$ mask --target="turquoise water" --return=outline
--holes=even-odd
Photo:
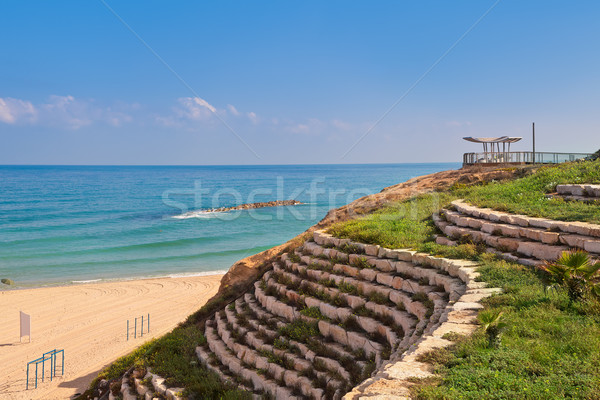
[[[0,166],[0,278],[10,278],[20,287],[62,284],[85,281],[196,274],[225,270],[237,260],[282,243],[302,232],[325,216],[328,210],[349,203],[355,199],[416,176],[459,167],[457,163],[447,164],[245,166]],[[253,202],[293,198],[302,201],[303,205],[221,213],[203,213],[203,209]]]

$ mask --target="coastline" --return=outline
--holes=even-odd
[[[0,397],[8,399],[65,399],[84,391],[99,371],[119,357],[128,353],[150,339],[164,335],[207,302],[217,291],[222,274],[196,276],[150,278],[73,284],[64,286],[42,287],[0,291],[0,308],[3,312],[0,316],[0,371],[3,381],[0,385]],[[43,383],[38,382],[38,389],[25,391],[26,363],[55,348],[65,350],[65,375]],[[149,313],[151,321],[150,333],[126,340],[126,321]],[[30,344],[27,337],[19,341],[19,310],[31,315],[32,339]]]
[[[199,309],[211,298],[226,291],[240,291],[260,274],[266,262],[289,246],[293,246],[308,233],[357,214],[367,213],[390,201],[396,201],[423,191],[440,189],[467,177],[473,180],[473,174],[459,170],[450,170],[422,176],[385,188],[381,192],[361,198],[347,205],[331,210],[321,221],[287,242],[238,261],[223,275],[213,275],[177,278],[148,278],[71,284],[59,286],[0,291],[0,306],[9,311],[0,318],[0,358],[8,360],[0,369],[0,375],[7,376],[6,383],[0,387],[1,398],[19,399],[32,398],[67,398],[86,390],[101,369],[143,344],[147,338],[162,336]],[[76,348],[69,350],[70,357],[64,359],[67,366],[65,377],[40,385],[36,392],[25,392],[25,366],[27,361],[39,357],[43,352],[56,348],[66,348],[65,342]],[[64,334],[58,337],[54,335],[42,345],[38,341],[40,336],[34,337],[35,348],[18,342],[18,307],[21,303],[12,299],[21,294],[38,307],[38,321],[41,315],[52,321],[46,323],[50,331]],[[125,338],[126,320],[147,312],[139,309],[149,307],[168,316],[171,320],[159,331],[151,311],[152,329],[150,335],[141,340],[127,342]],[[57,297],[59,293],[69,298],[68,303],[53,304],[50,308],[43,299]],[[88,302],[83,302],[70,296],[80,295],[87,290]],[[36,325],[33,313],[23,310],[32,314],[34,335],[40,324]],[[180,281],[180,286],[167,288],[168,284]],[[204,286],[196,291],[191,288],[194,284]],[[87,318],[94,316],[94,321],[88,322]],[[74,328],[62,328],[65,324]],[[35,289],[35,296],[30,296]]]
[[[41,289],[44,288],[67,288],[81,285],[96,284],[102,284],[126,282],[160,279],[193,278],[217,275],[222,276],[227,273],[228,270],[212,270],[210,271],[177,273],[165,275],[132,276],[128,277],[103,278],[84,280],[71,280],[55,282],[35,283],[28,285],[21,286],[17,285],[10,285],[0,284],[0,293],[6,292]]]

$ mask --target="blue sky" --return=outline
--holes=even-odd
[[[107,1],[4,1],[0,17],[0,164],[254,164],[415,162],[460,161],[463,152],[480,150],[477,145],[462,141],[463,136],[526,136],[514,149],[530,150],[531,122],[536,121],[537,150],[593,152],[599,148],[600,55],[598,51],[600,3],[593,1],[434,1],[170,2],[123,2]]]

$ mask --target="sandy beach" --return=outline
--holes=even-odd
[[[91,381],[103,367],[151,338],[160,336],[169,331],[200,307],[217,292],[221,275],[150,279],[73,285],[69,286],[8,291],[0,291],[0,399],[67,399],[85,390]],[[25,390],[26,376],[26,363],[53,349],[65,349],[65,375],[52,381],[38,382],[38,389],[33,389]],[[126,321],[150,313],[150,332],[141,337],[126,339]],[[25,337],[23,343],[19,343],[19,310],[30,314],[32,323],[32,339],[30,344]]]

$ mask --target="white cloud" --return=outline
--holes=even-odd
[[[37,110],[31,102],[12,98],[0,98],[0,121],[9,124],[14,124],[22,122],[33,122],[37,117]]]
[[[197,97],[183,97],[178,99],[178,101],[182,107],[175,108],[175,112],[178,117],[194,120],[206,120],[213,116],[217,111],[214,107],[205,100],[201,98]]]
[[[216,112],[216,110],[213,106],[203,99],[202,99],[198,97],[194,97],[193,99],[195,102],[197,104],[208,109],[214,113]]]
[[[66,124],[70,129],[78,129],[82,127],[90,125],[95,119],[99,119],[101,111],[90,106],[87,102],[77,100],[72,96],[50,96],[50,102],[41,106],[45,118],[53,124],[60,125]]]
[[[125,122],[130,122],[134,119],[124,110],[128,107],[121,105],[115,109],[98,105],[92,100],[81,100],[71,96],[51,95],[47,101],[35,105],[29,101],[10,98],[0,98],[0,121],[9,124],[22,124],[56,126],[64,127],[75,130],[98,122],[109,124],[113,126],[119,126]]]
[[[240,114],[239,112],[233,105],[229,104],[228,103],[227,107],[231,114],[235,116],[239,116]]]
[[[247,116],[253,124],[256,124],[261,121],[260,120],[256,113],[252,112],[248,112],[247,115]]]
[[[273,130],[273,132],[305,135],[340,134],[345,135],[359,127],[338,119],[324,121],[316,118],[310,118],[302,121],[282,119],[277,117],[263,117],[252,111],[241,111],[231,104],[219,109],[200,97],[180,97],[169,111],[162,113],[149,113],[138,103],[115,102],[109,106],[99,104],[93,99],[80,99],[70,95],[53,95],[43,102],[35,104],[26,100],[10,98],[0,98],[0,123],[11,124],[24,124],[40,126],[52,126],[76,130],[96,124],[102,124],[117,127],[132,123],[143,125],[150,119],[156,124],[164,127],[196,130],[199,124],[206,126],[219,126],[218,118],[233,126],[248,128],[250,124]]]

